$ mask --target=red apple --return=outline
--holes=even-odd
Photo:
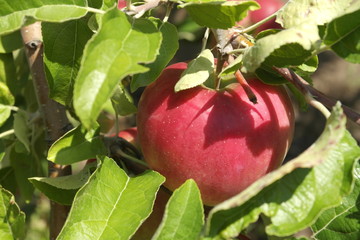
[[[118,137],[120,137],[124,139],[135,146],[138,146],[137,133],[137,127],[133,127],[131,128],[130,128],[123,130],[118,133]]]
[[[249,11],[249,13],[247,17],[240,21],[237,25],[242,25],[240,26],[246,27],[251,25],[264,19],[274,13],[281,8],[284,4],[285,3],[281,0],[256,0],[256,2],[258,2],[261,7],[260,9],[253,11]],[[281,25],[275,22],[275,18],[263,24],[255,30],[258,32],[268,29],[280,29]]]
[[[174,86],[187,66],[187,63],[177,63],[166,68],[157,80],[146,88],[140,100],[137,120],[139,141],[143,152],[144,157],[150,168],[156,170],[166,177],[165,186],[172,190],[177,189],[186,179],[193,178],[199,186],[204,204],[209,205],[214,205],[236,195],[262,176],[280,166],[289,147],[292,138],[294,125],[294,114],[290,100],[286,92],[282,87],[266,85],[256,79],[249,80],[250,85],[258,100],[257,104],[251,103],[240,84],[234,83],[219,91],[205,88],[200,86],[175,93]]]
[[[249,15],[251,22],[255,23],[260,21],[274,13],[282,7],[284,3],[280,0],[256,0],[259,4],[262,7],[258,10],[252,11],[249,14]],[[281,28],[281,25],[275,22],[275,18],[260,26],[257,30],[259,32],[268,29],[277,29]]]
[[[126,0],[118,0],[118,3],[117,8],[121,10],[122,9],[126,7]]]

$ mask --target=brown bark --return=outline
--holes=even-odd
[[[44,70],[43,57],[43,49],[41,29],[41,22],[37,22],[21,29],[21,32],[31,72],[33,82],[36,93],[37,99],[44,123],[47,130],[47,137],[49,146],[56,140],[65,133],[66,128],[69,123],[66,114],[64,106],[63,106],[49,98],[49,89]],[[56,239],[56,238],[64,224],[69,211],[69,206],[66,206],[51,202],[50,223],[50,239]],[[70,166],[62,166],[49,162],[49,177],[55,177],[72,174]]]

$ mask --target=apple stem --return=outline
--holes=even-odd
[[[306,96],[309,95],[311,96],[319,102],[329,109],[330,109],[338,102],[335,100],[330,98],[323,93],[318,90],[314,88],[307,82],[302,78],[290,69],[286,68],[282,68],[274,67],[272,68],[276,71],[297,88],[302,94]],[[357,124],[360,125],[360,114],[356,112],[352,109],[344,105],[342,105],[342,107],[346,116],[352,121]],[[310,101],[309,104],[313,106]]]
[[[272,14],[258,22],[246,28],[239,30],[240,33],[246,33],[250,32],[254,30],[263,24],[276,17],[276,16],[278,12],[277,10],[276,12]]]
[[[249,99],[252,103],[257,104],[257,98],[255,94],[250,87],[248,83],[241,73],[240,70],[237,70],[235,73],[235,77],[236,79],[240,84],[243,88]]]

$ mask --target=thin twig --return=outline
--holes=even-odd
[[[287,68],[282,68],[274,67],[272,68],[276,71],[297,88],[301,93],[305,95],[310,94],[316,100],[321,103],[329,109],[333,109],[332,108],[337,102],[337,100],[332,99],[325,95],[325,94],[314,88],[307,82],[293,71],[292,70]],[[344,105],[342,105],[342,107],[346,116],[352,121],[360,125],[360,114],[356,112],[352,109]]]
[[[258,22],[253,25],[250,26],[241,30],[238,31],[241,33],[246,33],[250,32],[254,30],[263,24],[267,22],[273,18],[275,18],[278,12],[278,11],[274,13]]]

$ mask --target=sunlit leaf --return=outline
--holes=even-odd
[[[268,65],[280,67],[295,65],[300,65],[311,56],[312,52],[316,47],[317,42],[320,38],[318,34],[318,30],[316,26],[308,25],[303,25],[284,30],[262,38],[256,41],[255,45],[251,47],[245,52],[243,60],[244,64],[242,70],[249,72],[253,72],[260,67],[262,63],[266,63]]]
[[[13,195],[8,191],[0,186],[0,239],[4,240],[23,239],[24,235],[25,225],[25,214],[21,211],[19,207],[16,203]]]
[[[26,1],[21,1],[17,0],[11,1],[2,0],[0,10],[0,34],[4,34],[12,32],[24,26],[24,24],[32,22],[35,20],[55,22],[60,22],[68,20],[73,19],[79,18],[83,16],[87,13],[87,0],[48,0]]]
[[[4,83],[0,81],[0,126],[4,124],[4,123],[9,117],[11,113],[11,109],[10,106],[14,104],[14,97],[13,97],[5,83]]]
[[[154,61],[160,47],[161,39],[161,34],[151,20],[143,19],[133,19],[117,9],[113,9],[106,13],[102,19],[102,23],[99,30],[88,43],[85,48],[85,52],[82,60],[82,64],[75,82],[74,91],[74,106],[76,113],[86,128],[93,126],[102,108],[108,99],[112,96],[119,81],[126,76],[147,71],[148,69],[140,64]],[[141,51],[138,50],[141,45]]]
[[[41,177],[37,177],[29,178],[29,181],[39,190],[52,201],[57,202],[64,205],[71,205],[75,196],[76,192],[87,182],[91,174],[91,170],[96,167],[96,162],[91,162],[93,163],[86,164],[83,169],[79,172],[75,174],[67,176],[62,176],[55,178]]]
[[[199,239],[200,234],[204,221],[204,212],[199,189],[194,181],[191,179],[185,182],[182,186],[175,190],[168,202],[166,208],[163,219],[160,225],[152,239],[155,240],[162,240],[173,239],[182,240],[195,240]]]
[[[87,130],[81,125],[66,133],[65,135],[60,138],[51,146],[49,150],[47,159],[55,163],[65,165],[74,163],[83,160],[91,159],[96,157],[96,155],[101,155],[106,153],[105,147],[100,137],[99,133],[99,129],[93,129]]]
[[[159,55],[157,55],[156,60],[152,63],[146,65],[150,70],[144,73],[135,75],[132,80],[131,85],[131,91],[134,91],[140,87],[146,86],[155,80],[159,76],[161,72],[164,68],[174,56],[179,46],[177,39],[178,38],[178,34],[175,26],[167,22],[163,23],[159,20],[156,21],[156,23],[162,35],[162,42],[159,51]]]
[[[130,178],[126,174],[112,159],[105,157],[102,160],[102,164],[93,174],[86,185],[79,190],[76,196],[67,220],[57,240],[68,239],[129,239],[144,220],[150,214],[155,197],[158,190],[164,179],[161,175],[153,171],[148,171],[138,176]]]
[[[182,73],[181,77],[175,86],[175,92],[195,87],[204,83],[214,72],[214,57],[212,53],[209,49],[205,49],[205,50],[201,52],[199,56],[188,64],[187,69]]]
[[[218,1],[204,0],[200,1],[194,0],[189,0],[184,4],[179,6],[185,8],[191,17],[197,24],[211,28],[227,29],[234,26],[236,22],[241,20],[246,17],[249,10],[255,10],[259,8],[259,5],[254,1]]]
[[[294,0],[288,2],[279,12],[277,16],[277,22],[281,23],[283,27],[288,28],[300,25],[322,25],[327,23],[331,21],[337,17],[342,15],[347,8],[352,4],[353,0]]]
[[[314,239],[324,240],[329,239],[337,239],[358,240],[360,236],[360,172],[360,165],[358,164],[354,174],[355,178],[355,184],[352,193],[344,198],[341,205],[335,208],[329,209],[322,213],[315,223],[312,227]]]

